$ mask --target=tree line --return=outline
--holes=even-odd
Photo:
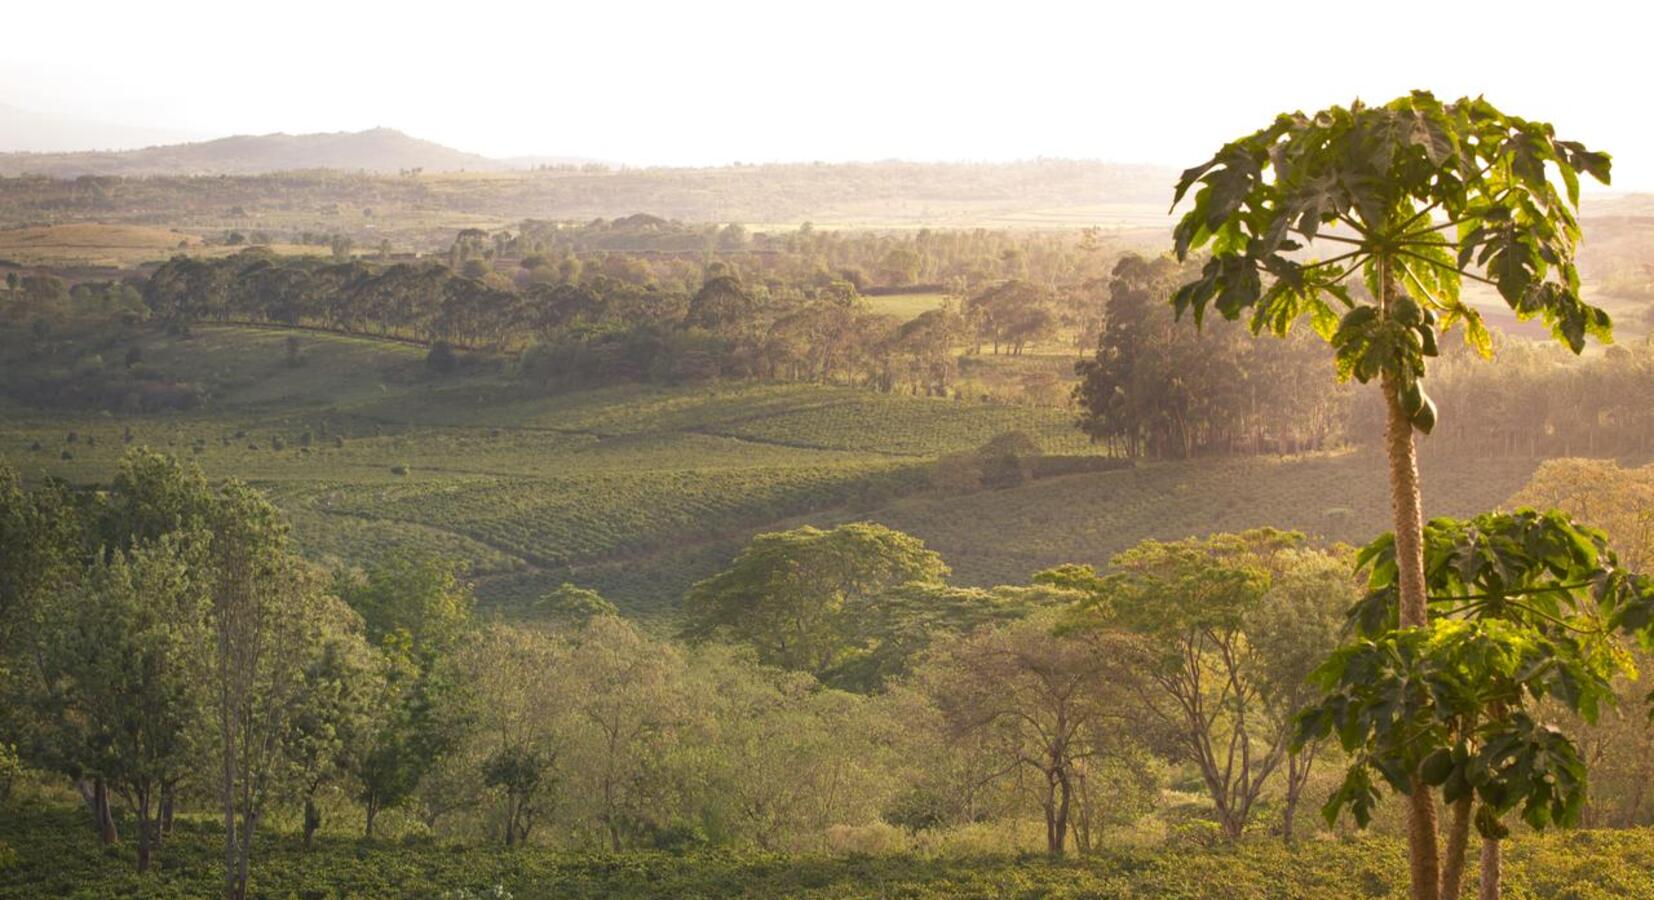
[[[495,249],[477,232],[460,234],[445,262],[400,262],[386,265],[360,260],[283,259],[257,247],[217,260],[178,256],[160,267],[141,285],[148,316],[177,331],[202,322],[249,322],[301,326],[518,354],[523,376],[544,383],[618,379],[690,380],[713,377],[761,377],[857,384],[882,389],[946,395],[957,383],[960,346],[1018,355],[1030,342],[1050,338],[1062,327],[1083,327],[1096,319],[1094,291],[1084,286],[1050,287],[1028,280],[1020,250],[994,259],[973,293],[970,278],[956,277],[951,298],[909,320],[883,314],[863,299],[859,269],[826,267],[830,253],[782,253],[779,263],[764,255],[711,259],[626,253],[524,257],[511,275],[497,269]],[[881,258],[913,252],[898,248],[877,250]],[[912,255],[914,271],[929,256]],[[923,234],[907,243],[934,241]]]
[[[69,283],[42,273],[9,278],[0,318],[30,332],[37,347],[62,323],[92,315],[129,323],[152,319],[183,330],[192,322],[239,321],[312,327],[412,341],[431,347],[431,369],[447,373],[462,361],[454,348],[490,347],[507,352],[524,383],[545,388],[627,379],[665,381],[752,377],[831,382],[938,396],[959,396],[974,388],[963,368],[977,353],[1014,355],[1063,335],[1095,348],[1075,362],[1074,404],[1080,429],[1117,456],[1159,458],[1246,453],[1287,453],[1343,446],[1376,446],[1384,433],[1380,410],[1346,384],[1317,376],[1327,356],[1310,327],[1295,329],[1281,342],[1253,342],[1236,332],[1180,330],[1161,313],[1176,286],[1202,264],[1078,249],[1052,237],[1014,245],[1029,256],[1047,240],[1086,261],[1084,282],[1050,286],[997,269],[935,308],[905,321],[877,313],[852,270],[829,266],[864,252],[876,259],[892,238],[799,230],[787,239],[811,250],[714,257],[582,249],[594,235],[695,232],[693,228],[646,216],[547,233],[572,242],[557,253],[520,258],[511,278],[497,269],[533,232],[461,235],[445,262],[285,259],[256,248],[219,260],[178,257],[142,281]],[[1583,360],[1530,340],[1489,336],[1506,364],[1485,366],[1471,347],[1446,343],[1431,379],[1432,393],[1462,412],[1430,437],[1425,448],[1503,456],[1611,456],[1648,452],[1654,432],[1654,345],[1645,338]],[[101,367],[75,365],[66,384],[17,387],[25,393],[122,405],[136,395],[139,407],[190,400],[188,386],[102,382],[119,371],[101,356]],[[900,239],[901,246],[997,246],[1004,234],[939,232]],[[142,358],[138,339],[129,336],[124,362],[131,373]]]
[[[1383,409],[1345,382],[1322,377],[1329,355],[1312,327],[1304,325],[1271,342],[1252,341],[1242,331],[1182,329],[1163,312],[1176,287],[1197,275],[1204,259],[1181,265],[1169,256],[1151,259],[1128,253],[1116,262],[1108,286],[1095,353],[1075,364],[1079,380],[1073,394],[1082,430],[1120,456],[1181,459],[1195,455],[1271,452],[1287,453],[1341,446],[1380,447],[1384,434]],[[1654,338],[1609,347],[1599,356],[1581,360],[1561,348],[1519,338],[1488,336],[1490,352],[1496,342],[1501,365],[1488,365],[1473,348],[1457,342],[1444,344],[1429,381],[1431,394],[1456,413],[1423,441],[1427,451],[1539,457],[1577,456],[1613,457],[1647,453],[1654,442]]]
[[[194,469],[150,451],[132,450],[106,487],[81,491],[51,480],[29,489],[9,470],[0,481],[0,543],[5,549],[0,615],[6,705],[0,740],[26,765],[76,786],[103,841],[120,840],[118,821],[130,821],[144,869],[182,811],[219,810],[226,835],[226,893],[243,892],[257,831],[277,821],[311,836],[345,816],[371,837],[389,813],[406,829],[516,844],[531,840],[614,849],[744,843],[775,850],[821,847],[844,829],[934,831],[1043,818],[1051,853],[1096,848],[1102,832],[1155,810],[1168,767],[1195,766],[1209,787],[1217,833],[1238,838],[1275,801],[1304,672],[1335,637],[1339,608],[1354,596],[1345,553],[1314,548],[1298,535],[1265,530],[1195,541],[1145,544],[1120,558],[1111,574],[1071,566],[1040,574],[1028,585],[983,590],[949,586],[945,562],[914,538],[870,523],[761,535],[725,570],[691,589],[677,637],[652,637],[619,617],[599,594],[567,584],[540,599],[528,623],[483,621],[453,565],[401,556],[358,570],[324,571],[292,554],[280,518],[259,494],[233,481],[214,488]],[[1288,831],[1312,754],[1296,756],[1285,816],[1270,826]],[[1241,688],[1184,686],[1217,665]],[[1180,587],[1190,576],[1211,580],[1213,591],[1189,595]]]

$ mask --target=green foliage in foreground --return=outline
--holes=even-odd
[[[1292,848],[1273,842],[1255,842],[1224,850],[1116,850],[1069,861],[1007,856],[932,858],[907,855],[841,857],[742,852],[581,854],[549,850],[406,845],[324,838],[306,855],[294,835],[275,835],[258,846],[252,876],[251,897],[348,897],[746,897],[1397,897],[1405,895],[1406,873],[1401,842],[1385,839],[1315,842]],[[215,829],[184,822],[147,877],[132,872],[130,844],[104,852],[75,809],[33,808],[0,818],[0,838],[16,850],[16,862],[0,869],[0,897],[213,897],[220,841]],[[1513,840],[1506,858],[1506,897],[1654,898],[1654,830],[1588,831]]]

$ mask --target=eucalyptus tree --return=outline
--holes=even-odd
[[[1610,339],[1610,317],[1581,299],[1575,250],[1581,235],[1576,213],[1581,173],[1607,184],[1611,158],[1575,142],[1557,139],[1552,126],[1505,114],[1480,97],[1445,103],[1418,91],[1381,106],[1330,107],[1315,114],[1282,114],[1265,128],[1224,145],[1211,159],[1184,172],[1175,189],[1173,208],[1197,185],[1192,206],[1174,229],[1174,250],[1181,259],[1209,244],[1212,253],[1201,274],[1172,295],[1177,314],[1192,313],[1198,327],[1209,307],[1231,321],[1246,315],[1252,331],[1283,335],[1303,317],[1334,349],[1339,377],[1380,385],[1387,412],[1386,438],[1397,554],[1400,626],[1421,628],[1427,620],[1420,491],[1413,431],[1431,431],[1438,413],[1424,386],[1428,358],[1437,355],[1437,335],[1462,322],[1466,341],[1488,356],[1492,343],[1480,313],[1460,296],[1465,279],[1490,285],[1521,320],[1539,317],[1576,354],[1589,336]],[[1415,779],[1408,792],[1412,891],[1416,898],[1438,897],[1440,868],[1435,808],[1431,793]],[[1358,274],[1367,292],[1362,296],[1347,282]],[[1322,257],[1310,255],[1329,243],[1338,251]]]
[[[357,628],[357,617],[330,591],[326,574],[296,555],[288,541],[288,528],[279,511],[259,491],[233,480],[216,490],[209,524],[211,539],[203,574],[209,580],[211,641],[208,678],[219,768],[219,787],[225,835],[224,896],[238,899],[247,896],[254,837],[270,804],[290,781],[293,763],[289,739],[303,702],[309,698],[306,672],[328,637]]]

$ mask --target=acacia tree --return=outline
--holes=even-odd
[[[569,636],[564,683],[568,696],[570,754],[579,762],[580,794],[589,798],[611,851],[621,851],[628,828],[647,825],[659,819],[659,785],[650,783],[665,751],[676,743],[686,701],[683,689],[685,660],[676,647],[652,640],[618,615],[596,616]]]
[[[683,636],[697,640],[727,636],[753,644],[762,663],[821,674],[865,643],[863,629],[878,598],[891,589],[910,582],[937,583],[950,571],[938,555],[909,535],[872,523],[851,523],[825,531],[810,526],[756,536],[727,570],[696,583],[684,598],[687,625]]]
[[[1026,769],[1038,777],[1037,798],[1045,819],[1048,854],[1064,854],[1075,806],[1084,802],[1083,783],[1088,764],[1121,749],[1114,737],[1124,732],[1123,643],[1111,633],[1078,630],[1054,633],[1057,620],[1048,613],[955,639],[938,647],[917,678],[940,712],[951,742],[987,746],[1000,765],[985,778],[992,781]]]
[[[483,631],[450,659],[465,685],[461,698],[475,722],[474,737],[484,784],[496,790],[502,800],[504,843],[509,847],[525,842],[556,787],[561,741],[555,726],[569,699],[555,681],[565,663],[566,647],[546,632],[495,625]]]
[[[1427,92],[1417,92],[1382,106],[1331,107],[1314,114],[1283,114],[1267,127],[1225,145],[1211,159],[1184,172],[1175,190],[1173,208],[1198,184],[1193,203],[1174,231],[1174,249],[1180,259],[1209,244],[1213,252],[1200,277],[1174,293],[1174,308],[1200,322],[1209,306],[1231,321],[1247,313],[1252,331],[1282,334],[1304,316],[1335,349],[1339,377],[1379,383],[1386,407],[1401,626],[1422,627],[1428,618],[1421,540],[1423,526],[1413,429],[1429,433],[1436,421],[1436,409],[1423,387],[1427,359],[1437,354],[1437,334],[1462,321],[1466,340],[1485,356],[1491,354],[1491,340],[1478,312],[1460,298],[1464,278],[1492,285],[1521,320],[1539,316],[1572,351],[1581,352],[1587,335],[1609,340],[1610,317],[1581,299],[1574,251],[1581,235],[1576,216],[1580,172],[1607,184],[1611,159],[1578,143],[1556,139],[1552,126],[1506,115],[1480,97],[1443,104]],[[1412,895],[1433,900],[1439,895],[1440,865],[1434,801],[1414,775],[1407,790]],[[1303,258],[1319,242],[1335,244],[1340,252],[1320,259]],[[1367,292],[1362,297],[1345,283],[1358,272]]]
[[[1302,534],[1257,528],[1248,532],[1172,542],[1146,541],[1115,557],[1104,576],[1084,566],[1068,566],[1038,574],[1037,580],[1084,591],[1073,627],[1131,636],[1120,650],[1134,676],[1129,682],[1146,726],[1163,734],[1175,755],[1193,763],[1200,773],[1226,839],[1240,839],[1267,784],[1293,758],[1289,800],[1306,778],[1315,747],[1307,743],[1303,757],[1290,757],[1293,718],[1305,699],[1297,686],[1312,665],[1304,656],[1320,657],[1335,646],[1334,625],[1326,613],[1350,592],[1347,578],[1330,572],[1328,555],[1304,547]],[[1282,653],[1272,659],[1264,648]]]

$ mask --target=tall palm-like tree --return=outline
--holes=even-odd
[[[1173,237],[1179,259],[1209,245],[1211,254],[1199,278],[1175,291],[1174,308],[1201,323],[1209,307],[1231,321],[1246,316],[1252,331],[1282,334],[1303,317],[1334,347],[1338,377],[1378,383],[1387,409],[1387,439],[1401,628],[1424,626],[1427,616],[1420,491],[1414,431],[1431,431],[1438,413],[1424,386],[1428,358],[1436,355],[1438,334],[1462,323],[1466,342],[1488,357],[1493,345],[1480,314],[1460,297],[1464,279],[1491,285],[1521,320],[1538,317],[1574,352],[1581,352],[1588,336],[1610,341],[1610,317],[1581,299],[1576,259],[1580,174],[1608,184],[1611,158],[1575,142],[1558,140],[1551,125],[1507,115],[1480,97],[1443,104],[1427,92],[1416,92],[1381,106],[1332,107],[1313,114],[1281,114],[1268,127],[1224,145],[1210,160],[1184,172],[1176,188],[1173,209],[1198,185]],[[1434,800],[1428,788],[1415,777],[1408,810],[1412,896],[1432,900],[1440,896],[1442,877]]]

